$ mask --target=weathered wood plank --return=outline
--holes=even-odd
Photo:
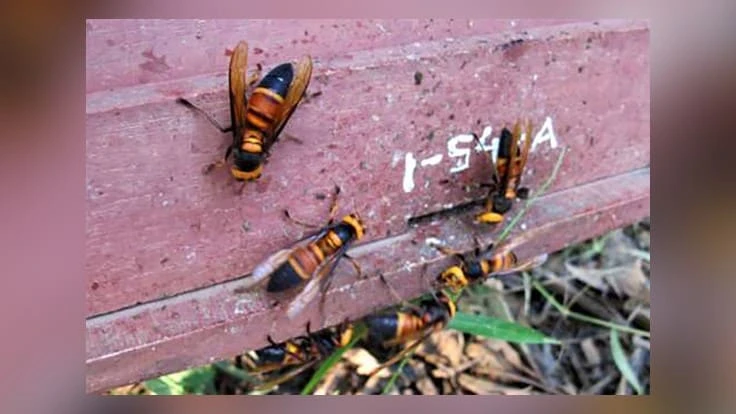
[[[649,126],[649,30],[642,22],[607,21],[553,25],[549,22],[521,21],[509,32],[509,22],[477,21],[472,25],[436,20],[428,24],[386,21],[362,23],[371,30],[381,24],[391,35],[368,40],[346,23],[269,21],[248,22],[240,32],[236,22],[145,22],[150,29],[137,32],[140,22],[94,21],[88,24],[87,166],[88,390],[95,390],[182,368],[263,345],[269,331],[279,338],[300,333],[304,320],[287,322],[269,310],[269,299],[259,294],[232,294],[239,278],[265,257],[300,235],[302,230],[283,220],[282,209],[313,223],[324,221],[328,201],[319,199],[337,183],[342,187],[341,214],[355,207],[369,226],[365,243],[356,248],[368,279],[355,283],[347,265],[330,292],[328,325],[391,302],[374,276],[382,270],[407,297],[421,291],[415,267],[428,260],[439,267],[441,261],[410,241],[433,236],[467,241],[471,230],[489,238],[493,233],[473,228],[464,217],[410,228],[408,219],[480,199],[483,190],[467,190],[464,186],[486,180],[488,164],[483,152],[467,150],[467,168],[464,150],[473,146],[463,135],[492,127],[493,135],[521,115],[533,119],[537,141],[523,182],[535,189],[546,179],[563,145],[570,150],[550,194],[531,211],[520,234],[543,228],[527,248],[532,252],[550,251],[648,215]],[[285,139],[276,144],[263,177],[240,193],[224,169],[202,176],[201,168],[221,156],[230,138],[173,101],[180,94],[194,100],[227,124],[227,104],[224,49],[244,38],[261,49],[266,68],[306,52],[299,43],[284,42],[305,30],[321,40],[310,50],[316,62],[310,91],[323,94],[301,105],[284,131],[303,142]],[[154,44],[171,68],[153,77],[139,77],[133,56]],[[208,46],[195,47],[175,39],[197,36],[197,29]],[[423,73],[421,85],[415,85],[415,72]],[[416,169],[409,175],[411,160],[416,160]],[[372,298],[362,303],[349,297]]]
[[[557,19],[502,20],[430,19],[358,19],[328,20],[320,19],[288,20],[93,20],[87,21],[86,90],[90,92],[143,84],[164,82],[199,75],[226,72],[228,59],[224,51],[243,39],[254,40],[251,62],[271,66],[304,53],[310,53],[321,62],[344,57],[355,51],[387,48],[407,44],[489,33],[497,33],[509,36],[528,29],[576,21]]]
[[[320,323],[314,304],[313,312],[305,311],[305,317],[292,321],[287,320],[281,308],[271,309],[269,300],[261,292],[239,293],[236,280],[119,312],[87,320],[87,388],[90,392],[214,361],[247,350],[265,346],[268,333],[278,341],[303,333],[307,318],[311,317],[313,327]],[[429,281],[452,262],[425,244],[428,238],[438,239],[459,250],[472,249],[471,234],[478,234],[484,244],[492,239],[491,234],[479,232],[471,223],[469,215],[460,215],[409,229],[405,234],[365,245],[350,251],[370,277],[357,281],[349,265],[340,265],[325,305],[326,325],[333,325],[347,318],[355,318],[392,303],[392,298],[375,273],[380,270],[402,296],[413,297],[426,291]],[[519,245],[517,251],[522,259],[544,252],[555,251],[599,233],[628,224],[649,214],[649,168],[583,185],[539,198],[511,237],[529,237],[529,241]]]

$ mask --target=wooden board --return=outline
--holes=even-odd
[[[523,115],[534,122],[535,143],[523,181],[534,190],[546,179],[563,147],[569,150],[557,178],[547,194],[530,211],[514,234],[531,240],[520,248],[521,256],[552,251],[634,221],[649,214],[649,28],[639,21],[473,21],[436,19],[409,21],[88,21],[87,28],[87,390],[91,392],[216,360],[265,344],[267,333],[280,340],[303,332],[305,320],[319,323],[316,305],[297,320],[287,321],[281,309],[270,309],[271,299],[260,293],[236,293],[239,279],[267,256],[301,235],[304,230],[283,219],[284,208],[302,220],[318,223],[325,221],[329,201],[323,198],[336,183],[342,188],[340,214],[357,208],[369,228],[365,240],[350,253],[359,260],[366,277],[358,282],[348,263],[340,264],[327,301],[327,325],[359,316],[392,302],[376,275],[382,271],[406,298],[427,290],[418,269],[429,263],[427,279],[448,262],[423,243],[427,237],[439,238],[459,249],[471,248],[473,234],[490,241],[497,232],[472,225],[473,211],[461,211],[409,226],[413,218],[448,210],[483,197],[483,190],[465,187],[487,179],[489,161],[466,134],[476,132],[490,148],[500,129]],[[215,129],[202,117],[174,102],[179,95],[189,98],[227,125],[227,50],[243,38],[251,44],[251,66],[261,62],[265,70],[309,52],[316,63],[309,92],[322,94],[300,105],[283,132],[300,140],[280,139],[261,179],[244,187],[232,181],[224,168],[203,176],[201,168],[221,157],[232,137]]]

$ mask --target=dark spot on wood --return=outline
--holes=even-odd
[[[247,233],[248,232],[251,230],[251,226],[249,222],[250,221],[244,220],[242,224],[241,225],[242,230]]]
[[[304,36],[308,36],[309,34],[307,30],[304,31]]]
[[[316,98],[322,95],[323,92],[321,90],[310,94],[304,94],[306,95],[303,99],[303,103],[307,103],[312,101],[311,100]]]
[[[228,48],[226,48],[224,54],[224,55],[230,57],[228,56],[232,56],[233,52],[233,50]]]
[[[96,282],[92,282],[91,287],[92,290],[97,290],[99,287],[99,283],[95,281]]]
[[[426,140],[430,141],[434,138],[435,134],[435,132],[433,129],[432,132],[431,130],[427,136],[426,135]]]
[[[461,64],[459,68],[460,70],[464,69],[465,65],[466,66],[468,62],[468,60],[464,60]]]
[[[106,44],[109,46],[113,46],[115,45],[115,41],[111,39],[106,39]]]
[[[271,303],[271,307],[274,308],[278,306],[279,304],[279,302],[278,301],[274,301]]]
[[[192,230],[199,231],[201,230],[201,223],[202,222],[198,221],[189,225]]]
[[[174,311],[170,314],[171,319],[172,318],[173,319],[178,319],[180,318],[180,314],[178,312]]]
[[[362,170],[366,170],[367,168],[367,163],[364,161],[360,161],[359,166],[360,169]]]
[[[587,105],[587,101],[586,100],[582,100],[582,104],[585,105]]]
[[[204,166],[201,171],[202,173],[202,175],[206,175],[213,171],[215,167],[215,165],[214,163],[210,163],[210,164]],[[197,152],[199,151],[194,151]]]
[[[471,101],[470,99],[466,99],[465,101],[466,107],[469,107],[471,105]]]
[[[291,42],[292,45],[296,45],[298,42],[298,40],[297,39],[293,39]]]
[[[544,64],[545,66],[549,66],[550,65],[550,61],[546,60],[545,59]]]
[[[595,141],[595,137],[591,135],[589,138],[589,145],[592,146],[594,145]]]
[[[323,193],[317,193],[313,196],[315,196],[315,199],[320,200],[325,200],[327,196]]]
[[[265,51],[262,48],[256,47],[254,48],[253,49],[253,53],[256,55],[261,54]]]
[[[333,143],[329,143],[327,146],[328,149],[334,149],[332,150],[339,148],[339,146],[337,144]]]
[[[431,117],[434,113],[434,109],[431,109],[431,110],[425,113],[425,114],[427,117]]]
[[[201,40],[203,36],[202,35],[202,34],[198,32],[195,34],[195,38],[198,40]]]
[[[449,116],[449,120],[454,120],[455,118],[454,114],[450,114]]]
[[[584,68],[582,67],[584,66],[579,66],[577,70],[578,73],[582,73]]]
[[[166,61],[165,55],[155,56],[152,48],[150,48],[141,53],[142,56],[147,59],[147,62],[139,64],[139,67],[144,70],[155,73],[162,73],[168,71],[170,68]]]
[[[320,174],[322,174],[326,173],[326,168],[323,168],[319,170]]]
[[[477,119],[476,124],[476,125],[480,125],[482,121],[480,120],[482,119]]]
[[[249,290],[241,286],[240,286],[233,289],[233,293],[237,295],[245,293]]]
[[[444,179],[441,179],[437,182],[441,185],[446,185],[450,183],[450,179],[446,178],[442,178]]]
[[[121,112],[119,111],[115,111],[114,114],[116,116],[120,116]]]
[[[422,72],[416,71],[414,74],[414,83],[415,85],[419,85],[421,84],[423,79],[423,75]]]
[[[165,257],[160,260],[160,264],[163,265],[167,263],[170,259],[167,257]]]
[[[493,52],[500,51],[504,51],[504,52],[516,46],[521,45],[524,41],[523,39],[517,38],[518,39],[513,39],[510,41],[494,47]]]

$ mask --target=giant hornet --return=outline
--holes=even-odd
[[[315,333],[311,333],[309,322],[307,326],[307,335],[300,336],[277,344],[269,335],[268,340],[271,345],[255,351],[244,357],[239,357],[235,365],[243,365],[250,373],[261,374],[270,373],[288,367],[298,367],[286,373],[256,387],[257,390],[265,390],[287,381],[301,373],[327,357],[337,349],[347,345],[353,336],[353,326],[346,321],[336,327],[324,329]]]
[[[517,121],[513,128],[513,133],[506,128],[503,128],[500,137],[495,165],[492,156],[488,156],[492,164],[492,181],[486,203],[486,211],[477,216],[476,220],[482,223],[500,223],[503,219],[503,215],[511,209],[514,198],[525,199],[529,196],[529,188],[519,186],[522,173],[526,164],[532,141],[532,122],[526,122],[525,134],[523,146],[519,148],[522,131],[521,123]]]
[[[233,132],[233,143],[227,148],[224,159],[213,165],[224,165],[232,152],[234,162],[230,172],[237,181],[247,181],[259,178],[271,146],[276,140],[303,96],[311,78],[312,66],[311,56],[306,55],[295,65],[291,63],[280,64],[267,73],[256,86],[248,100],[246,96],[246,85],[254,83],[258,77],[257,73],[254,79],[247,79],[246,73],[248,49],[248,42],[240,41],[231,55],[229,70],[229,86],[231,127],[223,128],[209,115],[184,98],[177,98],[178,102],[203,114],[214,125],[223,132]]]
[[[533,257],[521,263],[511,248],[504,248],[494,254],[489,258],[485,258],[476,238],[475,241],[475,248],[471,255],[466,255],[443,246],[432,245],[443,254],[455,257],[459,263],[448,268],[438,275],[435,282],[438,288],[448,288],[455,292],[459,292],[470,284],[485,280],[492,276],[498,276],[523,271],[543,264],[547,260],[548,254],[543,254]],[[493,250],[494,245],[492,243],[486,248],[486,252]]]
[[[250,277],[246,278],[242,288],[247,289],[268,279],[267,292],[283,292],[294,288],[307,282],[300,293],[293,299],[287,310],[287,315],[291,320],[302,311],[314,298],[318,290],[327,291],[333,273],[340,258],[348,257],[360,277],[361,273],[360,267],[346,255],[348,249],[354,242],[364,237],[365,227],[358,213],[352,213],[345,216],[337,224],[333,223],[337,207],[336,199],[341,189],[336,186],[334,199],[330,208],[329,220],[327,225],[293,243],[289,246],[269,256],[266,260],[255,267]],[[286,217],[299,224],[309,227],[317,227],[293,219],[285,209]]]
[[[415,341],[373,370],[368,376],[372,376],[384,367],[392,365],[423,342],[432,333],[444,329],[456,313],[456,307],[454,301],[442,291],[433,292],[432,298],[422,300],[418,305],[407,304],[407,309],[379,313],[366,316],[361,321],[367,328],[366,342],[371,346],[378,347],[388,347],[400,344],[406,344],[412,340]]]

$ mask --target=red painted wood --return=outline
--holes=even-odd
[[[304,53],[310,53],[320,61],[345,58],[355,51],[379,49],[414,43],[490,33],[512,35],[524,30],[575,21],[546,19],[522,20],[402,19],[286,20],[93,20],[87,20],[86,91],[90,92],[135,85],[174,80],[187,77],[226,72],[229,57],[224,52],[243,39],[253,40],[251,59],[255,63],[271,66]]]
[[[472,24],[436,20],[432,22],[375,21],[358,23],[264,21],[244,23],[240,33],[235,22],[88,22],[87,71],[87,314],[88,392],[221,358],[262,345],[270,331],[277,339],[301,333],[304,320],[288,322],[267,308],[270,300],[260,293],[234,294],[238,277],[250,271],[260,260],[302,234],[303,230],[284,220],[281,210],[288,207],[295,216],[317,223],[324,222],[329,201],[316,199],[337,183],[342,187],[341,214],[356,207],[369,227],[365,242],[355,249],[368,279],[356,283],[348,265],[341,267],[330,294],[328,325],[390,303],[375,275],[382,270],[405,296],[421,292],[416,270],[421,261],[443,264],[421,242],[429,235],[458,241],[467,248],[470,232],[492,235],[466,223],[472,213],[409,229],[407,219],[481,198],[482,190],[465,190],[464,185],[486,180],[488,164],[482,153],[473,152],[467,171],[449,173],[457,159],[448,155],[448,138],[472,131],[480,134],[487,125],[497,131],[523,114],[539,125],[550,116],[559,144],[570,149],[551,193],[528,214],[524,234],[543,228],[525,248],[532,252],[550,251],[648,215],[649,165],[649,31],[641,22],[610,21],[558,24],[539,22],[476,21]],[[323,94],[299,106],[285,131],[303,141],[280,140],[259,182],[247,184],[241,195],[224,169],[202,176],[201,168],[221,156],[230,138],[173,100],[181,94],[194,100],[227,124],[226,57],[220,54],[243,38],[261,49],[266,67],[309,51],[316,61],[310,91]],[[540,143],[531,155],[524,183],[535,189],[546,179],[561,149]],[[154,55],[165,54],[169,68],[152,77],[140,77],[137,54],[154,44]],[[402,187],[407,152],[420,161],[437,154],[444,155],[437,166],[416,167],[414,191],[406,193]],[[304,29],[319,40],[310,47],[283,42]],[[372,30],[380,24],[389,34],[366,40],[361,30]],[[207,47],[195,47],[179,39],[197,37],[197,26]],[[422,84],[414,85],[415,71],[423,74]]]

